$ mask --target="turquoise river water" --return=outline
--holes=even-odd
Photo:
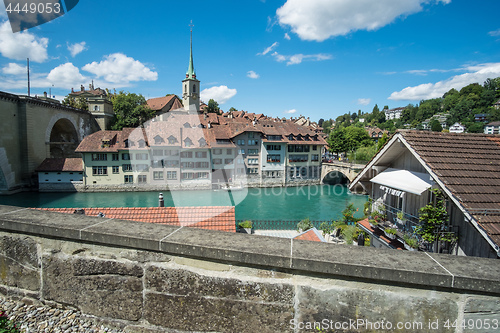
[[[182,191],[164,192],[165,206],[236,206],[236,220],[248,219],[257,220],[300,220],[308,217],[314,221],[325,221],[339,218],[343,209],[351,202],[360,210],[355,217],[361,217],[364,204],[367,200],[367,196],[351,194],[344,185],[312,185],[314,186],[269,188],[253,188],[236,191],[213,191],[209,190],[195,191]],[[158,198],[159,192],[130,192],[96,193],[50,193],[25,192],[7,196],[0,196],[0,204],[27,207],[52,207],[56,208],[71,207],[153,207],[158,206]]]

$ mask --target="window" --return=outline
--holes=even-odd
[[[164,139],[159,135],[158,135],[154,137],[155,143],[157,145],[159,145],[164,142]]]
[[[272,145],[268,144],[267,146],[266,144],[266,149],[269,150],[281,150],[281,145]]]
[[[238,168],[237,171],[238,174],[244,174],[245,172],[245,168]]]
[[[177,179],[177,171],[167,171],[167,178],[168,180],[172,180]]]
[[[300,154],[302,155],[297,154],[295,155],[289,155],[289,162],[307,162],[308,160],[308,155]]]
[[[249,174],[258,174],[258,168],[249,168],[247,169]]]
[[[258,140],[248,140],[248,145],[257,145],[258,144]]]
[[[122,153],[122,160],[130,160],[130,154],[128,153]]]
[[[124,183],[133,183],[133,176],[131,175],[125,175],[124,178]]]
[[[144,148],[146,144],[144,140],[142,139],[141,138],[138,142],[139,148]]]
[[[149,165],[145,164],[136,164],[132,166],[135,171],[148,171],[149,169]]]
[[[136,153],[135,155],[135,159],[138,160],[148,160],[149,158],[148,154],[146,153]]]
[[[222,149],[213,149],[213,154],[216,155],[221,155],[222,153]]]
[[[178,156],[179,154],[179,150],[165,150],[165,156]]]
[[[313,145],[312,148],[313,151],[316,151],[318,146],[317,145]]]
[[[281,156],[278,154],[271,154],[267,155],[267,162],[270,163],[277,163],[281,162]]]
[[[195,152],[195,157],[198,158],[206,158],[207,156],[207,152]]]
[[[258,149],[248,149],[248,155],[258,155]]]
[[[193,143],[191,139],[190,138],[186,138],[184,141],[185,147],[189,147],[193,146]]]
[[[152,163],[152,167],[155,168],[162,168],[164,166],[163,161],[164,160],[153,160]]]
[[[241,146],[245,145],[245,140],[243,139],[238,139],[237,141],[237,145]]]
[[[200,148],[201,147],[205,147],[207,144],[206,140],[203,138],[202,138],[198,140]]]
[[[125,148],[127,148],[131,146],[131,141],[127,139],[125,141],[124,139],[124,144]]]
[[[179,165],[179,161],[175,160],[164,160],[164,163],[165,167],[178,167]]]
[[[112,170],[113,174],[118,174],[119,172],[119,166],[112,166]]]
[[[209,168],[209,162],[196,162],[195,164],[195,168]]]
[[[232,156],[233,154],[233,150],[231,149],[227,149],[226,152],[227,155]]]
[[[249,158],[248,160],[248,164],[251,165],[253,165],[258,164],[258,159],[256,158]]]
[[[183,151],[185,152],[181,152],[180,155],[181,158],[192,158],[193,156],[193,152],[191,151]]]
[[[306,152],[309,152],[310,150],[310,146],[308,145],[303,146],[304,150],[302,151]]]
[[[194,164],[195,166],[194,162],[181,162],[181,168],[194,168]]]
[[[94,106],[94,111],[99,111],[99,106],[97,105]]]
[[[196,178],[204,179],[208,179],[208,175],[209,176],[208,172],[197,172],[196,174]]]
[[[178,141],[175,137],[171,135],[172,136],[167,137],[169,138],[167,139],[169,144],[174,144],[178,142]]]
[[[119,154],[117,153],[113,153],[112,156],[112,160],[114,161],[118,161],[119,159]]]
[[[231,164],[232,164],[233,160],[234,159],[225,159],[224,162],[226,165]]]
[[[216,165],[221,165],[222,163],[222,159],[218,158],[214,159],[213,160],[213,164]]]
[[[245,149],[239,149],[238,152],[238,154],[245,154]]]
[[[93,166],[92,169],[92,174],[95,175],[107,175],[107,167],[105,166]]]
[[[273,141],[277,141],[281,140],[282,137],[279,135],[268,135],[267,138],[268,140]]]
[[[154,171],[153,174],[153,179],[156,180],[163,180],[163,171]]]
[[[138,178],[138,183],[146,183],[147,181],[147,175],[139,175]]]
[[[152,150],[152,155],[155,156],[163,156],[164,152],[163,150],[159,149],[154,149],[156,150]]]
[[[317,161],[315,162],[319,161],[319,154],[314,154],[312,155],[311,156],[311,161],[314,161],[312,162]]]
[[[194,177],[194,173],[190,172],[186,173],[182,173],[181,175],[181,178],[184,180],[193,179]]]
[[[253,132],[248,132],[248,138],[252,139],[253,138],[254,138],[255,133]]]
[[[103,153],[96,153],[92,154],[92,161],[107,161],[107,154]]]
[[[238,158],[237,161],[237,163],[242,164],[244,163],[244,160],[242,158]]]
[[[122,170],[125,172],[130,171],[132,171],[132,165],[130,164],[123,164],[122,166]]]

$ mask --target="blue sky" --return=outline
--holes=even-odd
[[[20,94],[26,94],[26,58],[30,57],[32,95],[51,90],[56,97],[63,98],[73,88],[78,89],[94,80],[95,86],[140,93],[149,99],[171,93],[181,95],[181,82],[187,69],[189,54],[189,22],[193,21],[193,41],[194,63],[204,99],[215,98],[223,110],[234,107],[240,110],[282,117],[305,115],[313,120],[332,118],[350,111],[370,112],[375,104],[392,108],[440,96],[453,87],[458,89],[472,82],[483,83],[486,78],[500,76],[500,2],[496,0],[467,1],[462,0],[270,0],[154,1],[80,1],[76,7],[65,15],[50,22],[21,33],[12,34],[4,8],[0,3],[0,90]]]

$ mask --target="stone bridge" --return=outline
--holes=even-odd
[[[193,332],[296,333],[317,331],[313,323],[322,324],[322,332],[496,332],[500,321],[500,260],[371,248],[207,230],[193,228],[42,211],[16,207],[0,206],[0,293],[33,304],[45,304],[62,309],[76,309],[85,317],[105,321],[107,327],[122,329],[128,333]],[[474,328],[467,331],[462,325]]]
[[[321,173],[321,181],[324,182],[326,177],[335,173],[338,175],[341,174],[351,182],[355,179],[358,174],[366,165],[360,164],[355,164],[346,162],[334,161],[331,163],[323,163]]]
[[[0,194],[14,191],[23,187],[33,185],[33,176],[35,170],[45,158],[80,157],[73,153],[83,137],[94,132],[99,129],[98,125],[91,112],[65,106],[48,100],[25,96],[21,96],[0,92]]]

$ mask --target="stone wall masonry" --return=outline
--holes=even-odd
[[[413,332],[476,332],[479,324],[500,325],[500,260],[357,247],[188,228],[57,213],[0,205],[0,293],[10,297],[24,298],[77,310],[85,316],[105,321],[107,326],[132,332],[318,332],[313,329],[314,322],[322,324],[325,332],[390,332],[399,330],[375,326],[401,323],[414,326],[398,331]],[[466,327],[445,328],[446,319],[451,324],[465,320]],[[430,329],[428,325],[437,325],[437,329]]]

